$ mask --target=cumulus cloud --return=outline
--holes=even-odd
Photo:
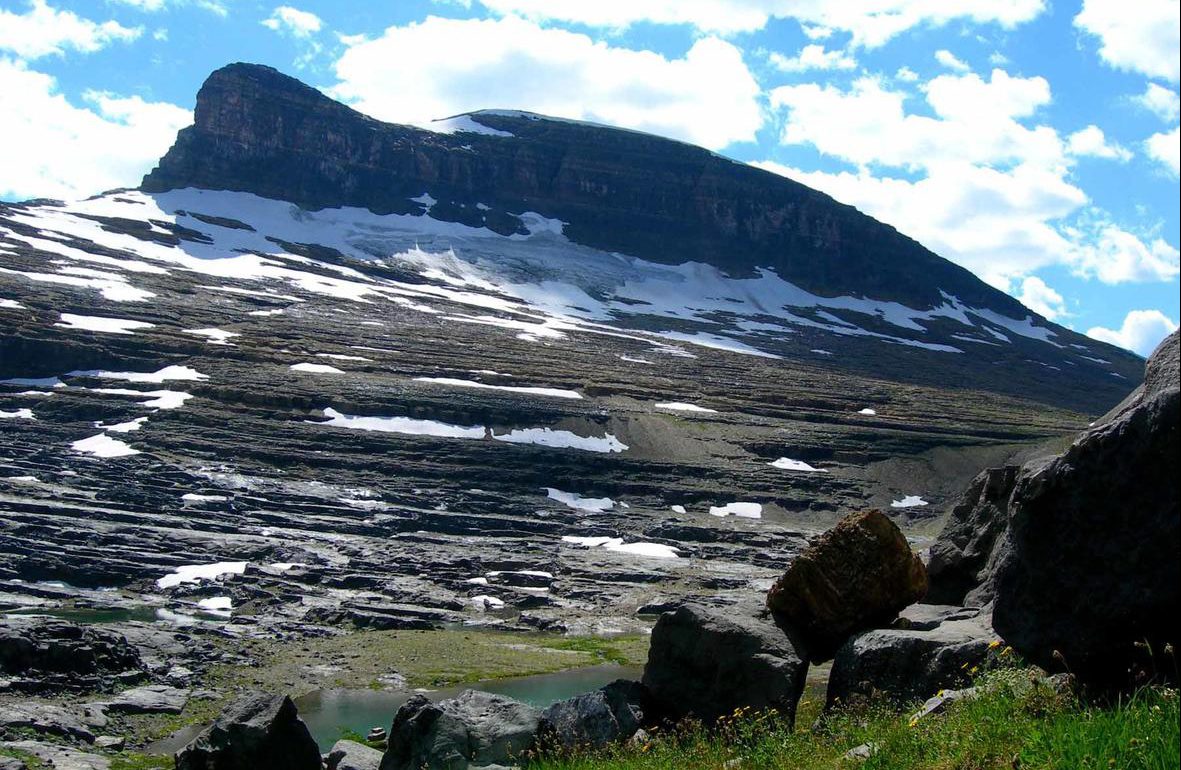
[[[1087,336],[1100,341],[1107,342],[1132,351],[1147,357],[1164,338],[1178,328],[1177,323],[1159,310],[1150,310],[1135,310],[1128,312],[1119,330],[1100,327],[1093,327],[1087,331]]]
[[[1091,231],[1080,235],[1076,232],[1076,244],[1073,262],[1077,273],[1086,277],[1094,277],[1106,283],[1167,281],[1177,276],[1181,270],[1181,252],[1162,239],[1157,238],[1148,243],[1136,235],[1113,224],[1099,222]]]
[[[1022,282],[1020,291],[1016,296],[1028,308],[1052,321],[1067,315],[1065,301],[1061,294],[1047,285],[1041,278],[1034,276],[1028,276]]]
[[[1181,66],[1181,5],[1175,0],[1141,0],[1131,3],[1120,0],[1084,0],[1082,10],[1073,20],[1076,26],[1099,39],[1099,56],[1111,67],[1177,83]]]
[[[78,198],[112,188],[135,185],[172,143],[177,130],[192,122],[191,112],[170,104],[144,101],[138,96],[124,97],[102,92],[89,92],[84,96],[88,106],[76,106],[56,91],[56,83],[51,76],[28,69],[24,63],[0,58],[0,132],[6,139],[0,146],[0,196],[7,198],[47,197]]]
[[[1181,176],[1181,136],[1179,132],[1180,128],[1176,127],[1168,132],[1156,133],[1145,141],[1145,150],[1149,157],[1157,162],[1174,177]]]
[[[836,86],[811,83],[778,87],[770,92],[770,105],[787,110],[782,136],[785,144],[812,144],[821,152],[859,165],[877,164],[915,169],[954,162],[989,163],[1018,163],[1034,161],[1047,166],[1063,161],[1063,146],[1056,132],[1047,126],[1026,127],[1017,119],[1028,117],[1050,100],[1049,84],[1041,77],[1024,78],[1011,76],[999,69],[992,72],[988,81],[975,74],[942,75],[925,84],[926,101],[936,116],[907,113],[904,105],[910,94],[887,86],[876,77],[860,77],[846,90]]]
[[[29,0],[28,9],[22,14],[0,8],[0,51],[8,51],[23,59],[30,60],[50,55],[62,55],[68,50],[84,53],[95,52],[114,42],[128,42],[137,39],[143,32],[142,27],[128,28],[112,20],[98,23],[79,16],[71,11],[64,11],[53,8],[43,0]]]
[[[957,57],[947,49],[936,50],[935,57],[936,61],[946,68],[959,72],[967,72],[971,69],[969,65]]]
[[[546,28],[518,18],[460,20],[431,17],[421,22],[392,27],[375,39],[352,39],[336,64],[337,85],[330,92],[364,112],[387,121],[426,124],[431,120],[481,108],[500,107],[518,108],[560,117],[596,121],[677,138],[715,149],[754,138],[763,121],[759,100],[760,89],[737,47],[716,37],[699,38],[682,58],[668,58],[655,52],[616,47],[567,30]]]
[[[1123,162],[1129,160],[1132,156],[1131,152],[1117,144],[1109,143],[1102,129],[1093,124],[1071,134],[1067,139],[1067,152],[1074,157],[1092,157],[1115,160]]]
[[[630,0],[477,0],[480,4],[497,14],[520,16],[535,20],[550,20],[619,29],[640,23],[689,25],[703,32],[726,35],[760,30],[773,18],[796,19],[812,39],[822,39],[835,30],[849,33],[856,46],[878,47],[908,29],[924,26],[941,26],[954,21],[998,24],[1007,29],[1031,20],[1045,9],[1045,0],[958,0],[954,2],[933,2],[929,0],[860,0],[856,2],[833,2],[829,0],[646,0],[642,2]]]
[[[768,56],[770,63],[778,69],[785,72],[799,72],[811,70],[846,70],[853,69],[856,65],[856,60],[846,52],[839,50],[826,50],[823,45],[815,44],[805,45],[795,57],[788,57],[775,51]]]
[[[806,145],[858,167],[857,172],[802,171],[772,163],[755,164],[800,180],[899,228],[941,255],[967,267],[988,282],[1006,290],[1043,267],[1065,265],[1078,275],[1108,283],[1166,281],[1177,275],[1177,250],[1159,238],[1152,240],[1125,230],[1090,208],[1087,194],[1071,180],[1072,165],[1079,156],[1128,160],[1130,151],[1110,142],[1098,126],[1089,126],[1064,138],[1053,127],[1037,123],[1038,111],[1052,99],[1048,82],[1039,77],[1016,77],[996,68],[987,79],[973,73],[941,75],[918,88],[931,114],[919,114],[907,108],[916,94],[869,76],[857,79],[847,88],[809,84],[779,87],[771,92],[771,106],[785,110],[781,142]],[[1160,140],[1160,152],[1177,151]],[[1042,306],[1055,308],[1041,292]]]
[[[1027,163],[1005,171],[964,163],[953,163],[932,167],[920,180],[876,175],[865,168],[856,173],[806,172],[762,161],[756,165],[801,181],[900,229],[935,252],[970,269],[991,285],[1007,290],[1014,279],[1073,258],[1072,243],[1052,223],[1086,204],[1086,194],[1054,173]]]
[[[277,6],[269,17],[261,22],[263,26],[275,31],[285,33],[297,38],[307,38],[322,30],[322,21],[316,14],[288,6]]]
[[[1181,98],[1176,91],[1164,87],[1155,83],[1149,83],[1144,93],[1133,98],[1134,103],[1155,114],[1163,121],[1169,121],[1176,120],[1181,112]]]

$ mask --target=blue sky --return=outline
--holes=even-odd
[[[236,0],[0,0],[0,198],[77,197],[136,183],[191,117],[194,95],[208,72],[233,60],[271,64],[383,120],[417,123],[485,107],[516,108],[625,126],[679,138],[804,182],[891,224],[1060,323],[1145,354],[1179,319],[1178,0],[607,0],[297,1],[292,5]]]

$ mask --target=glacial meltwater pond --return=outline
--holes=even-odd
[[[300,716],[307,724],[322,751],[326,751],[348,730],[364,734],[377,725],[388,730],[397,709],[415,692],[411,690],[388,691],[359,689],[334,689],[313,692],[296,700]],[[466,689],[475,689],[504,695],[540,708],[574,696],[592,691],[620,678],[640,679],[642,667],[610,664],[572,669],[550,674],[485,681],[422,692],[434,701],[455,697]]]

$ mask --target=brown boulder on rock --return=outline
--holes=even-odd
[[[923,598],[928,588],[926,570],[918,556],[912,552],[903,534],[881,511],[875,509],[848,515],[805,550],[768,592],[767,605],[781,627],[790,635],[796,636],[812,662],[821,662],[832,658],[838,648],[854,633],[886,624],[904,608]]]

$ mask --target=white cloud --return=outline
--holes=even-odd
[[[827,51],[823,45],[817,44],[809,44],[800,50],[797,56],[789,58],[777,52],[771,53],[768,58],[770,63],[778,69],[785,72],[799,72],[811,70],[844,70],[853,69],[856,65],[856,60],[846,52],[839,50]]]
[[[1084,0],[1082,10],[1074,19],[1074,25],[1100,39],[1099,55],[1109,65],[1117,69],[1136,72],[1155,78],[1160,78],[1177,83],[1181,68],[1181,5],[1175,0],[1137,0],[1131,3],[1124,0]]]
[[[961,60],[948,50],[942,49],[935,52],[935,59],[943,66],[949,69],[959,72],[967,72],[971,70],[970,66]]]
[[[144,32],[140,27],[128,28],[112,20],[100,23],[81,17],[70,11],[61,11],[50,6],[43,0],[29,0],[27,12],[20,14],[0,8],[0,51],[9,51],[23,59],[34,59],[50,55],[62,55],[67,49],[90,54],[113,42],[128,42],[136,39]]]
[[[287,33],[297,38],[307,38],[320,31],[322,27],[322,21],[316,14],[288,6],[277,6],[266,20],[261,21],[262,25],[274,31]]]
[[[221,0],[105,0],[109,2],[132,7],[144,12],[154,13],[169,7],[191,5],[225,18],[228,14],[228,9]]]
[[[1087,277],[1094,277],[1108,284],[1131,282],[1168,281],[1180,273],[1181,252],[1159,237],[1146,244],[1140,237],[1113,224],[1100,222],[1088,232],[1083,230],[1073,261],[1076,272]]]
[[[929,169],[925,177],[917,180],[874,175],[864,168],[857,173],[803,172],[770,163],[757,163],[761,167],[801,181],[894,226],[942,256],[963,265],[994,286],[1007,290],[1012,281],[1045,267],[1070,261],[1074,255],[1072,243],[1052,224],[1086,204],[1086,195],[1058,174],[1028,163],[1005,171],[966,163],[947,163]]]
[[[880,80],[869,76],[857,79],[847,91],[831,85],[804,84],[778,87],[770,92],[771,107],[788,109],[781,139],[786,144],[812,144],[823,153],[860,165],[873,164],[911,168],[918,168],[955,162],[988,163],[1018,163],[1035,161],[1045,166],[1063,162],[1064,149],[1056,131],[1044,125],[1029,129],[1016,120],[1030,116],[1050,99],[1049,84],[1042,78],[1014,77],[995,69],[987,82],[975,74],[938,76],[926,85],[926,99],[936,117],[907,113],[904,106],[909,94],[886,88]]]
[[[1087,330],[1087,336],[1097,340],[1110,343],[1133,351],[1143,356],[1148,356],[1163,339],[1178,328],[1177,323],[1159,310],[1133,310],[1127,314],[1120,329],[1114,330],[1102,327],[1095,327]]]
[[[1163,121],[1175,121],[1181,113],[1181,98],[1176,91],[1159,85],[1155,83],[1149,83],[1143,94],[1132,98],[1135,103],[1157,115]]]
[[[1132,153],[1119,145],[1108,142],[1104,133],[1098,126],[1091,125],[1071,134],[1067,139],[1067,152],[1073,157],[1091,157],[1117,160],[1123,163],[1131,159]]]
[[[130,6],[146,12],[154,12],[162,10],[167,4],[167,0],[112,0],[120,4]]]
[[[767,161],[753,164],[800,181],[898,228],[935,252],[970,269],[987,282],[1003,290],[1042,268],[1063,264],[1081,277],[1098,279],[1108,284],[1170,280],[1178,274],[1178,251],[1159,237],[1150,243],[1104,219],[1072,227],[1061,224],[1088,204],[1086,195],[1056,172],[1027,164],[1004,170],[968,164],[950,164],[931,168],[925,177],[918,180],[875,176],[865,169],[857,173],[804,172]]]
[[[904,82],[915,82],[919,79],[919,75],[913,70],[907,66],[903,66],[896,71],[895,78]]]
[[[802,181],[899,228],[938,253],[968,268],[993,285],[1007,289],[1045,266],[1063,265],[1079,276],[1111,283],[1171,280],[1177,273],[1177,250],[1161,239],[1150,240],[1116,226],[1110,217],[1089,207],[1088,195],[1070,178],[1076,157],[1093,156],[1127,160],[1129,151],[1110,142],[1099,127],[1089,126],[1065,138],[1049,125],[1034,125],[1039,109],[1052,101],[1049,84],[1041,77],[1022,78],[995,69],[987,80],[975,74],[942,74],[921,87],[917,94],[870,77],[857,78],[847,89],[809,84],[779,87],[770,93],[771,107],[787,109],[781,139],[786,144],[810,144],[822,153],[858,166],[857,172],[803,172],[771,163],[755,164]],[[908,102],[921,94],[933,116],[908,110]],[[902,169],[911,175],[891,175],[881,169]],[[1163,153],[1168,141],[1158,141]]]
[[[422,124],[430,120],[480,108],[512,107],[560,117],[597,121],[673,137],[716,149],[738,141],[753,140],[764,119],[758,101],[760,89],[736,46],[712,36],[696,40],[683,58],[670,59],[654,52],[615,47],[582,34],[547,28],[519,19],[454,20],[431,17],[421,22],[387,29],[381,37],[350,44],[335,66],[339,83],[330,91],[359,109],[382,120]]]
[[[56,91],[55,79],[10,59],[0,59],[0,132],[6,139],[0,146],[0,196],[9,198],[46,197],[77,198],[116,187],[137,185],[141,177],[170,146],[178,129],[192,122],[191,112],[169,104],[146,102],[137,96],[120,97],[100,92],[88,92],[85,98],[94,108],[77,107]]]
[[[480,4],[497,14],[520,16],[535,20],[551,20],[619,29],[639,23],[691,25],[700,31],[725,35],[760,30],[773,18],[791,18],[797,20],[811,39],[822,39],[835,30],[851,34],[855,46],[877,47],[903,31],[919,26],[941,26],[956,20],[998,24],[1008,29],[1033,19],[1045,9],[1045,0],[958,0],[952,3],[933,0],[860,0],[856,2],[835,2],[828,0],[627,0],[479,0]]]
[[[1174,177],[1181,176],[1181,135],[1179,131],[1181,127],[1175,127],[1171,131],[1154,134],[1145,141],[1145,149],[1148,155],[1163,166]]]
[[[1020,293],[1016,296],[1025,306],[1052,321],[1067,315],[1064,298],[1059,293],[1047,285],[1041,278],[1034,276],[1029,276],[1022,281]]]

